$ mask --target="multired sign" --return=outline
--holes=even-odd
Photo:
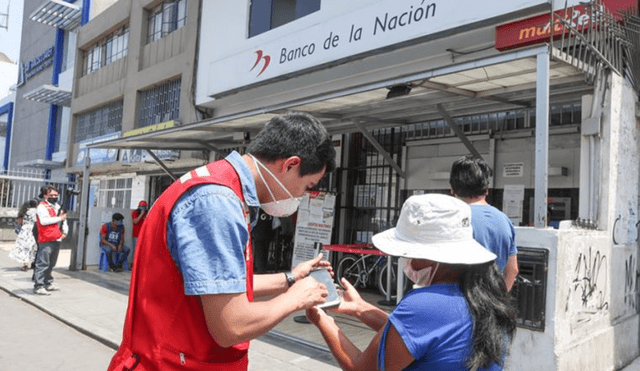
[[[562,34],[563,29],[561,21],[554,16],[553,27],[549,13],[496,27],[496,41],[495,45],[496,49],[502,51],[548,41],[551,37],[552,27],[554,39],[559,38]],[[587,6],[578,5],[580,6],[570,7],[565,10],[556,11],[555,14],[563,18],[574,27],[581,30],[589,25],[591,16]],[[617,16],[623,11],[637,5],[637,0],[603,0],[602,3],[611,14]]]

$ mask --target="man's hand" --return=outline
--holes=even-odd
[[[302,279],[308,276],[311,270],[318,268],[326,268],[333,278],[334,275],[333,270],[329,262],[322,260],[323,254],[318,254],[314,259],[298,264],[292,271],[297,281]]]
[[[64,234],[61,236],[61,240],[65,240],[67,236],[68,235]]]
[[[307,277],[300,280],[297,280],[295,284],[288,289],[287,294],[290,294],[300,305],[299,309],[307,309],[325,302],[328,295],[328,292],[324,285],[318,282],[314,279],[310,277]]]

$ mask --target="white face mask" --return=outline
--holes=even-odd
[[[437,262],[435,266],[431,265],[419,270],[415,270],[411,265],[412,259],[403,259],[404,263],[403,270],[409,279],[417,285],[424,287],[430,286],[439,266]]]
[[[270,170],[253,156],[254,155],[248,154],[252,159],[260,177],[263,183],[266,187],[273,200],[272,202],[265,203],[261,203],[261,207],[264,211],[266,213],[272,216],[279,217],[286,217],[291,215],[297,211],[302,197],[295,198],[289,191]],[[284,200],[276,200],[273,193],[262,174],[260,167],[264,168],[286,192],[289,196],[289,198]]]

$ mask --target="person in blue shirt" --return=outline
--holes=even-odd
[[[390,314],[364,301],[346,279],[341,280],[345,288],[341,304],[332,311],[353,316],[378,332],[363,352],[344,335],[331,317],[316,307],[306,310],[308,319],[317,326],[339,364],[345,370],[423,370],[456,371],[502,370],[504,361],[511,339],[515,333],[515,309],[510,301],[501,275],[494,261],[496,256],[474,240],[471,224],[472,218],[470,207],[462,201],[450,196],[438,194],[411,196],[404,204],[396,227],[373,236],[373,244],[384,253],[403,258],[403,271],[419,287],[410,291]]]
[[[459,198],[471,206],[473,218],[472,224],[474,237],[479,243],[497,255],[496,263],[503,274],[506,285],[507,291],[511,291],[514,282],[519,271],[517,259],[517,248],[515,240],[515,231],[512,223],[506,214],[491,205],[486,201],[491,177],[493,176],[492,170],[484,160],[468,155],[457,160],[453,163],[450,175],[451,195]]]

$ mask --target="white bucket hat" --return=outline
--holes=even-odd
[[[471,222],[471,209],[466,203],[453,197],[440,194],[427,194],[409,197],[403,205],[396,227],[372,236],[372,243],[380,250],[387,254],[406,258],[423,259],[449,264],[479,264],[488,262],[496,259],[496,255],[474,240]]]

